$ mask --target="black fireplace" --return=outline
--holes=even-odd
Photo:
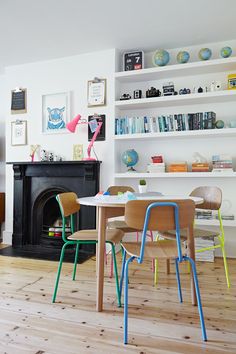
[[[12,162],[14,171],[14,208],[13,235],[12,244],[13,248],[18,248],[30,250],[33,252],[37,249],[50,255],[60,250],[63,243],[61,236],[61,217],[59,207],[55,198],[58,193],[74,191],[79,197],[94,196],[99,190],[99,179],[100,161],[64,161],[62,162]],[[77,229],[91,229],[96,227],[96,211],[94,207],[89,207],[81,206],[79,217],[76,218]],[[82,245],[81,252],[93,253],[95,250],[93,245]]]

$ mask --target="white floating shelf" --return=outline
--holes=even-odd
[[[236,128],[226,128],[222,129],[211,129],[201,130],[181,131],[177,131],[150,133],[129,134],[115,135],[114,138],[116,140],[136,140],[155,139],[182,138],[196,138],[221,137],[229,137],[236,136]]]
[[[121,101],[115,101],[115,106],[121,110],[150,108],[159,107],[182,106],[186,105],[210,103],[218,103],[227,102],[231,101],[236,100],[236,90],[222,90],[224,91],[219,91],[199,93],[180,95],[165,96],[150,98],[133,99]]]
[[[121,82],[137,82],[157,80],[170,77],[172,78],[182,76],[205,74],[219,72],[231,71],[236,70],[236,57],[229,57],[231,58],[212,59],[212,60],[181,64],[168,65],[163,67],[156,67],[139,70],[119,72],[115,73],[115,79]]]
[[[200,226],[202,225],[207,226],[219,226],[219,221],[215,219],[208,219],[210,220],[204,219],[195,219],[195,225]],[[236,227],[236,220],[222,220],[223,224],[223,226],[228,227]]]
[[[236,172],[191,172],[161,173],[144,173],[130,172],[126,172],[124,173],[115,173],[115,178],[130,179],[134,179],[134,178],[138,179],[143,178],[235,178],[236,176]]]

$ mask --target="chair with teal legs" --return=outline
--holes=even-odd
[[[197,209],[204,210],[209,210],[217,212],[217,217],[219,228],[215,231],[216,230],[211,231],[198,228],[194,226],[194,238],[203,238],[217,239],[218,243],[212,246],[207,247],[196,250],[196,253],[212,250],[219,248],[221,249],[223,258],[226,280],[228,288],[230,288],[230,281],[227,261],[225,247],[225,237],[223,224],[220,210],[222,202],[222,192],[220,188],[213,186],[201,186],[196,188],[191,192],[190,196],[203,198],[204,202],[201,204],[197,205]],[[168,239],[173,239],[174,237],[173,232],[164,232],[161,236]],[[187,237],[185,230],[181,230],[181,240],[184,241],[188,238]],[[157,283],[157,273],[158,271],[157,262],[156,260],[155,275],[155,283]]]
[[[132,242],[122,243],[123,251],[123,257],[121,278],[120,285],[120,296],[122,291],[122,285],[124,280],[124,344],[128,344],[128,294],[129,264],[136,260],[138,264],[142,264],[144,259],[151,258],[175,259],[177,283],[178,285],[178,293],[180,302],[182,302],[182,295],[179,270],[179,264],[185,261],[189,262],[191,266],[196,293],[197,301],[203,340],[206,342],[207,338],[203,314],[195,262],[185,254],[181,246],[180,233],[180,229],[187,229],[191,236],[193,232],[193,225],[195,209],[195,205],[193,201],[189,199],[183,200],[174,200],[170,202],[157,201],[137,200],[130,201],[126,204],[125,213],[125,220],[127,225],[131,227],[143,230],[141,242]],[[149,229],[158,231],[175,230],[175,240],[169,240],[153,242],[146,242],[146,234]],[[130,257],[126,260],[127,255]]]
[[[79,247],[82,244],[96,244],[98,239],[98,235],[97,230],[85,230],[75,231],[75,214],[79,212],[80,206],[77,199],[77,195],[71,191],[67,193],[62,193],[57,195],[56,198],[60,208],[62,219],[62,238],[64,242],[61,252],[55,286],[52,300],[53,304],[56,300],[58,287],[61,271],[63,261],[66,248],[71,245],[75,246],[75,255],[72,280],[75,280],[77,264],[78,261]],[[111,245],[112,253],[114,264],[116,287],[118,306],[121,306],[120,297],[119,287],[117,266],[115,250],[115,244],[120,242],[123,236],[123,232],[120,230],[106,230],[106,242]],[[67,227],[67,221],[68,219],[71,231],[69,235],[66,231]]]

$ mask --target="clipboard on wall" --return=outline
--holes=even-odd
[[[19,88],[17,88],[11,91],[11,114],[20,114],[27,113],[27,89]]]

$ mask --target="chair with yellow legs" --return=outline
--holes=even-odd
[[[219,229],[216,231],[211,231],[202,229],[194,228],[194,238],[203,238],[205,237],[215,239],[215,237],[218,241],[218,243],[212,246],[196,250],[197,253],[212,250],[219,248],[221,249],[223,258],[226,280],[228,288],[230,288],[230,281],[228,268],[225,247],[225,236],[223,224],[220,210],[222,202],[222,192],[220,188],[213,186],[202,186],[196,188],[191,192],[190,196],[203,198],[204,202],[201,204],[197,205],[197,209],[204,210],[211,210],[217,212],[217,217],[219,224]],[[161,234],[164,238],[170,239],[174,238],[173,232],[169,231]],[[181,240],[185,241],[187,237],[186,233],[181,229]],[[155,284],[157,283],[158,271],[157,264],[155,270]]]
[[[71,191],[66,193],[57,194],[56,198],[60,208],[62,218],[63,228],[62,237],[64,244],[62,248],[61,253],[55,285],[52,301],[53,303],[55,302],[58,288],[62,265],[66,248],[67,247],[72,245],[76,246],[75,251],[75,255],[73,273],[72,279],[75,280],[79,249],[80,244],[96,244],[98,241],[98,234],[97,230],[83,230],[75,231],[75,214],[79,212],[80,208],[80,205],[77,200],[77,195]],[[123,232],[121,230],[112,230],[106,230],[106,243],[109,243],[111,245],[113,260],[114,258],[114,264],[116,287],[118,305],[121,306],[120,297],[118,275],[116,259],[115,248],[115,244],[120,242],[123,236]],[[66,230],[67,226],[66,226],[68,218],[70,222],[71,235],[67,235]]]
[[[174,200],[171,202],[139,200],[132,200],[127,203],[125,209],[125,220],[128,226],[139,229],[143,229],[141,242],[126,242],[122,243],[123,251],[123,257],[121,278],[120,287],[120,293],[121,295],[123,282],[124,282],[124,344],[128,344],[128,294],[129,264],[134,261],[141,265],[144,259],[150,259],[154,258],[163,259],[175,259],[176,271],[179,299],[182,303],[182,294],[180,281],[179,264],[185,261],[190,261],[196,293],[199,314],[203,340],[206,341],[207,339],[203,313],[195,263],[192,259],[184,254],[185,250],[182,250],[180,236],[180,229],[187,229],[191,236],[193,232],[193,224],[195,209],[195,205],[193,201],[189,199],[183,200]],[[175,240],[169,240],[153,242],[146,242],[146,235],[148,229],[164,232],[166,230],[175,230]],[[126,254],[130,257],[126,261]]]

